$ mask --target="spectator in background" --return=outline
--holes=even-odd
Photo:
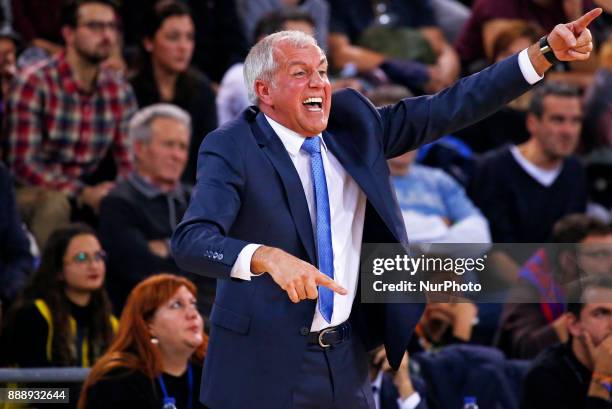
[[[487,220],[467,196],[462,186],[442,170],[414,163],[417,151],[411,151],[388,161],[393,183],[406,228],[412,242],[437,243],[490,243],[491,241]]]
[[[188,7],[182,2],[174,0],[160,0],[154,7],[145,21],[145,30],[142,42],[144,48],[142,66],[131,80],[140,108],[160,102],[171,103],[180,107],[189,112],[193,121],[191,136],[189,159],[183,177],[183,181],[193,184],[195,180],[198,150],[205,135],[217,127],[215,96],[209,80],[200,72],[190,66],[195,45],[194,34],[194,24]]]
[[[550,241],[553,224],[567,214],[584,212],[586,207],[586,183],[584,170],[573,154],[579,142],[582,119],[582,112],[578,90],[566,84],[548,82],[534,91],[526,122],[530,137],[528,141],[520,145],[501,148],[485,155],[477,169],[471,191],[474,202],[482,211],[489,221],[493,241],[504,243],[540,243]]]
[[[555,224],[552,246],[539,249],[520,270],[518,283],[508,294],[508,302],[504,307],[495,343],[511,359],[531,359],[548,347],[560,341],[564,342],[568,340],[566,309],[565,286],[588,275],[599,274],[612,276],[612,229],[602,222],[586,215],[574,214],[565,217]]]
[[[154,104],[139,111],[132,119],[129,131],[135,158],[135,170],[116,186],[102,202],[100,217],[100,238],[109,255],[108,270],[108,287],[115,311],[120,311],[131,289],[142,280],[153,274],[164,272],[180,273],[170,253],[168,244],[172,232],[183,216],[189,200],[190,188],[179,181],[188,159],[191,124],[189,113],[171,104]],[[208,316],[214,297],[215,280],[198,276],[197,281],[204,313]]]
[[[467,196],[462,186],[442,170],[415,163],[417,151],[411,151],[389,160],[388,163],[392,181],[407,231],[412,242],[431,243],[491,243],[487,221]],[[371,102],[378,107],[393,104],[412,95],[405,88],[398,86],[381,86],[370,91],[367,95]]]
[[[197,295],[195,285],[185,278],[167,274],[162,274],[148,278],[135,287],[129,297],[120,322],[120,328],[115,341],[94,367],[85,382],[79,402],[78,409],[89,409],[128,408],[132,409],[171,408],[205,408],[199,401],[202,364],[207,346],[207,338],[203,331],[202,319],[195,308]]]
[[[324,0],[236,0],[238,13],[242,21],[247,38],[250,43],[255,43],[262,35],[261,31],[257,30],[257,26],[263,17],[274,12],[285,12],[298,11],[311,16],[312,24],[314,26],[313,35],[322,49],[327,51],[327,43],[329,20],[329,4]]]
[[[219,123],[222,124],[235,118],[252,103],[249,99],[247,87],[245,83],[243,71],[244,64],[241,62],[233,65],[224,75],[220,84],[216,101]],[[258,22],[254,33],[256,42],[267,35],[284,30],[298,30],[314,36],[315,30],[315,23],[311,16],[305,12],[300,11],[282,10],[280,11],[275,11],[263,16]]]
[[[414,379],[409,370],[409,358],[408,353],[405,354],[397,371],[393,371],[387,359],[385,350],[382,346],[368,352],[368,366],[374,401],[375,409],[426,409],[427,405],[425,399],[425,384],[419,377]]]
[[[459,59],[453,48],[445,39],[435,20],[430,1],[426,0],[403,2],[398,0],[380,1],[361,0],[357,1],[341,0],[330,0],[330,25],[329,48],[333,66],[339,70],[355,70],[363,74],[372,73],[380,69],[390,81],[408,87],[414,92],[436,92],[450,85],[457,79],[459,71]]]
[[[51,236],[42,256],[41,264],[23,298],[15,304],[15,308],[8,320],[8,325],[4,332],[5,340],[5,350],[9,362],[21,367],[73,366],[89,367],[101,356],[110,344],[117,329],[117,321],[111,314],[111,306],[103,286],[105,275],[104,253],[93,231],[89,227],[79,224],[71,224],[56,230]]]
[[[101,68],[102,62],[108,58],[117,40],[118,28],[114,5],[108,0],[71,0],[66,3],[62,11],[62,30],[66,43],[66,50],[45,62],[27,69],[17,75],[6,106],[7,160],[18,182],[17,196],[19,206],[39,245],[42,249],[50,233],[59,225],[69,221],[71,206],[75,209],[86,207],[97,211],[100,201],[113,186],[114,171],[108,172],[99,165],[108,153],[112,151],[118,173],[124,175],[131,170],[132,164],[127,134],[128,120],[136,109],[136,102],[130,86],[114,74]]]
[[[525,123],[528,108],[531,98],[530,90],[492,115],[474,124],[455,133],[460,138],[468,144],[475,152],[482,153],[498,148],[508,143],[519,144],[525,142],[529,137]],[[539,40],[543,34],[537,25],[524,21],[513,21],[497,34],[493,42],[490,62],[495,63],[521,51]]]
[[[62,28],[63,24],[61,14],[61,9],[66,0],[11,0],[12,22],[14,28],[23,38],[26,49],[20,59],[20,66],[24,66],[38,62],[62,51],[64,47],[64,40],[62,32]]]
[[[593,8],[592,0],[507,0],[503,1],[493,0],[476,0],[472,7],[472,13],[469,20],[465,25],[455,45],[465,67],[479,60],[486,60],[492,53],[492,47],[495,37],[510,24],[517,20],[535,23],[545,32],[549,32],[556,25],[576,18],[584,12]]]
[[[608,408],[610,400],[610,381],[612,377],[612,317],[612,278],[608,276],[600,277],[595,276],[575,288],[572,292],[568,306],[567,326],[570,334],[569,341],[548,348],[536,358],[524,381],[521,409],[551,408],[566,409],[587,409]]]
[[[14,196],[12,180],[8,171],[2,162],[0,162],[0,303],[5,311],[12,301],[18,296],[25,285],[27,279],[34,268],[34,259],[30,250],[31,245],[20,219]]]

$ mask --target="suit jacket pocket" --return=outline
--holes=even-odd
[[[215,303],[213,307],[210,319],[213,324],[238,333],[243,335],[248,333],[250,325],[251,317],[249,316],[234,312]]]

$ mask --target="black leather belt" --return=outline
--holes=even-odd
[[[329,327],[317,332],[310,332],[308,336],[308,344],[317,344],[323,348],[327,348],[341,343],[349,339],[350,339],[351,329],[350,324],[346,321],[338,326]]]

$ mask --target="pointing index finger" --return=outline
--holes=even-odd
[[[583,15],[572,23],[579,33],[583,30],[596,18],[604,11],[600,8],[596,8]]]
[[[319,272],[319,274],[316,279],[316,284],[324,286],[341,295],[346,295],[348,291],[341,286],[335,281],[326,275],[321,272]]]

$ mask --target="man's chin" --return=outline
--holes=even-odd
[[[109,52],[100,52],[98,53],[80,53],[80,56],[90,64],[93,65],[99,65],[110,57],[111,53]]]

